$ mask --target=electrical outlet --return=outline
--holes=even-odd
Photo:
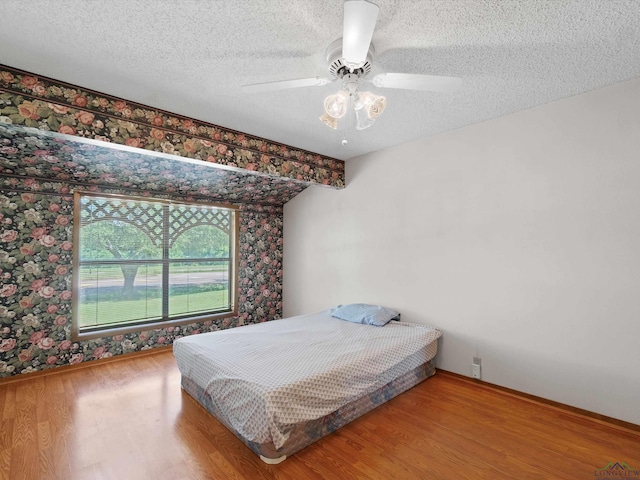
[[[481,379],[481,359],[478,357],[473,357],[472,370],[472,375],[474,379]]]

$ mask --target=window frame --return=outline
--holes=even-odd
[[[239,264],[239,245],[240,229],[239,208],[233,205],[220,203],[211,203],[173,199],[175,200],[121,194],[105,193],[76,190],[74,194],[73,229],[72,294],[72,316],[71,337],[72,341],[88,340],[144,331],[153,330],[238,316]],[[157,321],[138,322],[125,325],[100,328],[93,328],[89,331],[81,331],[79,323],[80,301],[80,257],[81,203],[82,197],[94,197],[118,199],[124,201],[136,201],[193,206],[203,206],[228,209],[230,213],[231,224],[230,231],[233,236],[230,242],[229,262],[230,268],[230,277],[229,284],[231,309],[219,313],[196,315],[182,315],[177,318],[162,319]]]

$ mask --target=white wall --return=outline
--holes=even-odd
[[[470,376],[472,355],[482,357],[483,380],[638,424],[640,424],[640,78],[628,82],[347,161],[347,188],[341,191],[311,187],[284,206],[284,315],[289,316],[323,309],[340,303],[372,302],[400,309],[404,320],[431,324],[444,330],[438,367]]]

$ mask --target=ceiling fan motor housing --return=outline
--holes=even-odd
[[[342,54],[342,38],[340,38],[330,44],[327,50],[327,61],[329,65],[329,71],[333,78],[342,78],[346,75],[355,75],[359,78],[367,75],[371,72],[375,51],[373,44],[370,44],[366,60],[364,64],[356,68],[349,67],[344,61]]]

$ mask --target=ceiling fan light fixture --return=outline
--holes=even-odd
[[[338,125],[338,120],[344,116],[351,105],[355,113],[355,124],[357,130],[363,130],[372,126],[377,118],[382,114],[386,106],[386,98],[369,92],[359,92],[353,95],[353,103],[350,99],[350,95],[344,91],[340,91],[325,98],[325,113],[319,118],[324,124],[333,129],[337,129]]]
[[[371,104],[375,100],[376,96],[376,95],[370,92],[359,92],[358,95],[356,104],[356,108],[360,108],[365,107]]]
[[[349,97],[347,93],[343,91],[340,91],[335,94],[327,96],[324,101],[324,107],[326,114],[336,119],[342,118],[346,113],[349,102]]]
[[[367,114],[370,119],[374,120],[382,114],[386,107],[386,97],[382,96],[377,96],[371,104],[366,107]]]
[[[365,111],[369,119],[374,120],[381,115],[386,107],[386,97],[376,95],[370,92],[359,92],[355,107],[356,111],[362,109]]]
[[[338,124],[338,119],[326,113],[323,114],[323,115],[319,117],[320,121],[321,121],[327,126],[335,130],[337,130]]]

